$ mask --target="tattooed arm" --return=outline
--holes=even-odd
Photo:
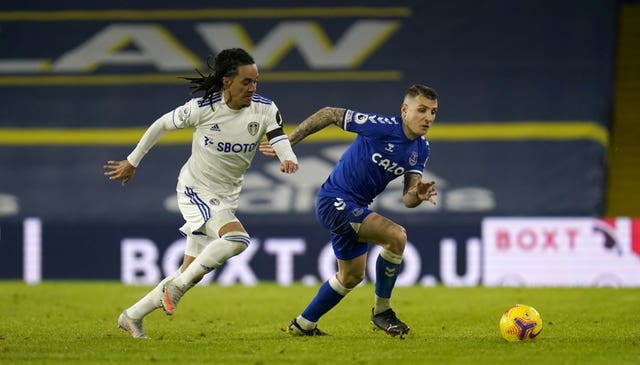
[[[307,118],[296,127],[288,136],[291,146],[293,146],[308,136],[332,124],[334,124],[341,127],[343,117],[345,112],[345,108],[324,107]],[[275,157],[276,154],[272,146],[266,140],[259,145],[259,151],[266,156]]]
[[[332,124],[339,126],[341,126],[343,116],[345,112],[345,108],[324,107],[312,115],[307,118],[296,127],[288,136],[289,139],[292,146],[301,141],[308,136]]]
[[[437,195],[436,187],[434,187],[435,181],[431,181],[426,183],[422,182],[421,175],[410,173],[405,175],[404,180],[404,186],[402,199],[406,207],[411,208],[418,206],[424,201],[428,201],[435,206],[436,202],[433,197]]]

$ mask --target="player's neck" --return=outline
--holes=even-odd
[[[232,110],[237,111],[243,108],[243,106],[241,105],[235,105],[234,101],[231,96],[230,94],[225,91],[223,94],[224,102],[227,107]]]
[[[407,138],[408,139],[412,141],[421,136],[412,132],[409,128],[406,123],[402,122],[402,127],[404,134]]]

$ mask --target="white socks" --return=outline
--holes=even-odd
[[[378,314],[387,310],[391,308],[390,303],[390,298],[383,298],[376,295],[375,294],[374,309],[374,315]]]
[[[163,285],[174,278],[177,285],[186,290],[191,287],[207,273],[223,264],[230,258],[237,255],[245,250],[248,246],[250,239],[248,233],[237,231],[239,232],[230,232],[215,240],[208,244],[190,265],[181,273],[179,269],[175,272],[165,278],[159,283],[149,292],[137,302],[126,310],[127,315],[134,319],[141,319],[153,311],[161,306],[161,298],[163,294]]]
[[[312,322],[299,315],[296,319],[296,321],[301,328],[307,331],[313,330],[317,326],[316,322]]]
[[[161,300],[164,284],[170,280],[176,278],[180,273],[179,268],[177,271],[163,279],[159,284],[138,301],[126,310],[128,316],[133,319],[141,319],[153,311],[161,306]]]
[[[250,240],[249,235],[245,232],[236,231],[227,233],[220,238],[210,242],[188,267],[175,279],[174,283],[181,288],[187,289],[202,278],[206,274],[224,264],[228,259],[241,253],[248,247]]]
[[[343,296],[345,296],[354,289],[352,288],[347,288],[342,285],[339,281],[335,275],[328,280],[330,287],[339,294]]]

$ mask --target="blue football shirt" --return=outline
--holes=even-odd
[[[359,134],[354,141],[344,153],[330,175],[320,188],[319,195],[324,196],[350,198],[364,206],[368,206],[378,194],[382,192],[391,181],[400,176],[411,173],[422,174],[429,155],[429,145],[424,135],[412,141],[407,138],[402,129],[402,120],[401,116],[389,117],[357,112],[352,110],[346,110],[342,123],[342,129]]]

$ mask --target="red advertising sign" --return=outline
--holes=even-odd
[[[486,218],[482,224],[483,250],[483,284],[487,286],[640,286],[640,220],[628,218],[602,219],[590,218]]]

